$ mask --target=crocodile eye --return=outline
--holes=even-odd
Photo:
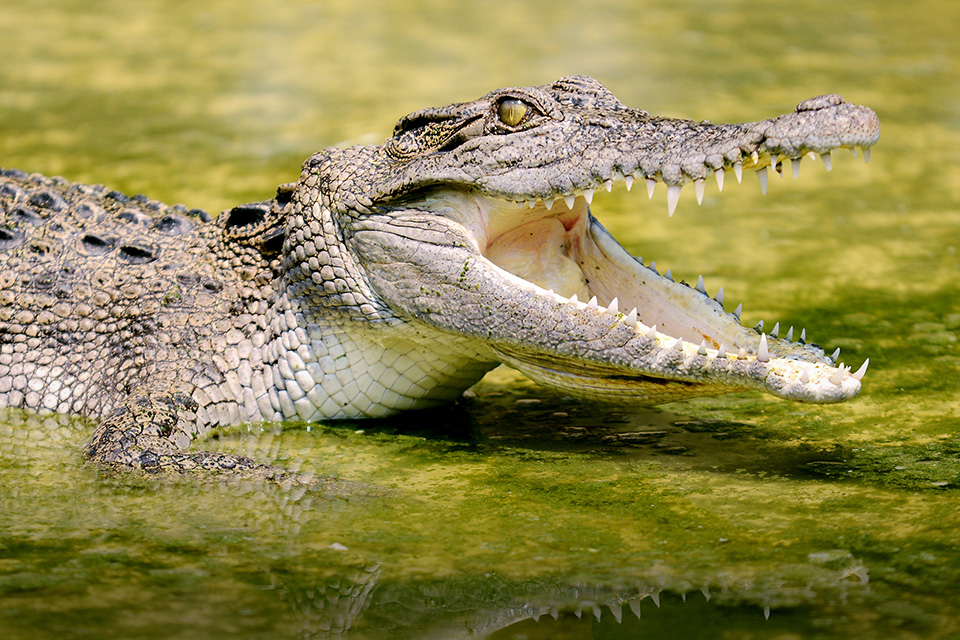
[[[526,103],[518,99],[512,98],[507,98],[500,101],[498,107],[498,116],[501,121],[508,126],[513,127],[520,125],[526,118],[530,109]]]

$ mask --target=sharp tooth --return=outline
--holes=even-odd
[[[838,386],[842,384],[843,377],[845,372],[843,368],[839,368],[829,379],[831,383]]]
[[[751,158],[753,165],[754,165],[758,164],[759,160],[759,156],[758,151],[754,150],[751,154]]]
[[[811,159],[811,160],[815,160],[817,159],[817,155],[813,152],[811,151],[806,153],[807,157]]]
[[[655,273],[658,273],[656,268],[655,261],[651,261],[651,262],[648,268]]]
[[[657,325],[652,325],[654,326],[650,327],[647,333],[647,337],[652,340],[656,339],[657,333]]]
[[[821,158],[824,163],[825,167],[828,172],[832,170],[832,160],[831,156],[829,152],[821,154]]]
[[[797,179],[799,175],[801,160],[801,158],[795,158],[791,160],[793,179]]]
[[[758,333],[762,332],[763,327],[764,325],[764,321],[762,320],[757,323],[754,328]]]
[[[734,172],[738,183],[742,183],[742,172],[743,168],[741,162],[738,162],[733,165]]]
[[[871,154],[871,149],[867,147],[863,147],[863,152],[865,163],[869,163]]]
[[[587,308],[592,309],[598,309],[598,305],[597,298],[596,296],[593,296],[590,300],[587,305]]]
[[[850,150],[853,156],[856,158],[858,154],[857,155],[857,151],[855,147],[850,147]]]
[[[707,355],[707,349],[705,344],[705,340],[702,340],[700,345],[698,349],[698,355],[704,356]]]
[[[840,354],[840,349],[839,346],[831,356],[831,359],[835,362],[836,362]]]
[[[702,204],[704,193],[705,184],[705,180],[699,179],[694,181],[695,191],[697,199],[698,204]]]
[[[808,384],[810,381],[809,372],[808,370],[805,366],[802,370],[800,380],[802,384]]]
[[[702,274],[699,276],[695,287],[697,291],[706,294],[705,284],[703,278]]]
[[[538,201],[536,200],[531,200],[527,203],[529,207],[529,208],[534,209]]]
[[[791,326],[788,331],[786,335],[786,339],[789,343],[793,341],[793,336],[794,328],[795,327]]]
[[[637,309],[633,308],[631,312],[627,316],[626,321],[632,325],[636,325],[637,321]]]
[[[583,191],[583,196],[588,204],[592,204],[593,194],[594,196],[594,190],[590,189]]]
[[[550,210],[553,208],[555,201],[554,199],[551,199],[544,201],[544,203],[547,209]]]
[[[767,167],[764,167],[756,171],[759,180],[761,192],[764,196],[767,192],[768,174]]]
[[[612,601],[606,606],[608,606],[615,619],[618,624],[622,624],[622,607],[621,603]]]
[[[570,298],[570,302],[574,303],[578,303],[579,302],[577,294],[573,294]]]
[[[657,183],[655,179],[647,178],[646,181],[647,190],[649,199],[652,199],[655,189]]]
[[[718,291],[714,298],[721,306],[723,305],[724,293],[723,287],[721,286]]]
[[[632,175],[628,175],[624,177],[627,191],[631,191],[632,185],[634,181],[634,176]]]
[[[858,380],[858,381],[862,379],[868,367],[869,363],[869,358],[867,358],[856,372],[852,374],[852,377]]]
[[[761,338],[757,356],[757,360],[761,362],[769,362],[769,353],[765,334],[761,334]]]
[[[738,357],[741,358],[745,358],[746,356],[746,352],[745,348],[741,347],[739,350]]]
[[[717,358],[726,358],[726,347],[725,343],[721,342],[720,346],[719,346]]]
[[[683,342],[682,338],[677,338],[675,343],[674,343],[672,348],[676,351],[681,352],[683,351]]]
[[[805,343],[806,339],[805,328],[802,328],[800,337],[799,341]]]
[[[771,332],[770,333],[771,337],[774,338],[778,337],[779,327],[780,327],[779,322],[776,322]]]
[[[572,195],[571,195],[564,197],[564,201],[568,209],[572,209],[574,205],[576,200],[576,196]]]
[[[612,191],[613,184],[613,181],[610,179],[604,181],[604,187],[608,193]]]
[[[717,182],[718,190],[722,192],[723,188],[724,178],[725,173],[722,168],[716,170],[714,174]]]
[[[782,156],[778,154],[776,157],[771,159],[771,169],[778,175],[782,175]]]
[[[668,268],[664,274],[664,277],[671,281],[673,281],[672,270]]]
[[[681,192],[681,186],[677,185],[670,185],[668,188],[667,198],[668,202],[668,216],[672,217],[676,209]]]
[[[607,310],[611,313],[615,314],[619,313],[619,306],[618,298],[614,297],[611,301],[607,306]]]
[[[733,314],[737,319],[739,321],[741,317],[742,311],[742,303],[739,303],[735,310],[734,310]]]

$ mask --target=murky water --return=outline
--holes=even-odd
[[[744,322],[805,326],[812,340],[841,349],[848,364],[872,359],[861,398],[830,408],[799,405],[748,394],[680,403],[656,409],[624,409],[553,397],[505,371],[496,371],[458,408],[411,421],[236,429],[207,444],[331,478],[327,491],[287,491],[271,486],[105,475],[80,460],[91,427],[81,422],[11,413],[0,416],[0,638],[461,638],[809,637],[940,638],[960,636],[960,345],[960,42],[960,4],[943,0],[911,3],[589,2],[468,3],[404,2],[58,2],[5,3],[0,10],[0,163],[211,209],[270,196],[276,184],[294,179],[305,156],[332,143],[382,140],[398,117],[416,108],[469,99],[498,86],[544,83],[571,72],[597,76],[626,103],[665,115],[736,122],[775,115],[814,95],[835,91],[878,110],[884,130],[870,164],[841,153],[828,174],[820,163],[804,163],[800,180],[773,177],[765,198],[751,176],[718,194],[712,184],[701,207],[686,193],[674,218],[666,218],[665,193],[597,195],[595,213],[631,250],[689,280],[702,273],[711,292],[723,284],[728,301],[744,301]]]

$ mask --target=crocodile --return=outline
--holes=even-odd
[[[259,466],[247,458],[192,450],[190,444],[214,427],[261,421],[374,418],[451,402],[501,362],[563,393],[625,403],[656,404],[697,396],[760,389],[782,398],[813,403],[841,402],[858,395],[866,363],[856,373],[802,335],[742,327],[739,308],[726,311],[721,290],[709,297],[701,279],[693,287],[627,253],[592,215],[593,194],[643,179],[650,193],[663,182],[671,216],[684,186],[692,183],[699,202],[706,179],[755,170],[765,191],[768,170],[781,171],[789,159],[795,173],[803,156],[817,154],[829,166],[832,149],[868,152],[880,135],[875,112],[829,94],[804,101],[791,113],[746,124],[718,124],[655,116],[625,105],[593,78],[572,75],[548,85],[497,89],[476,100],[420,110],[401,118],[384,144],[326,149],[306,159],[297,182],[280,186],[272,199],[233,207],[216,216],[94,186],[7,169],[0,176],[0,406],[85,415],[97,424],[85,454],[99,463],[148,469],[240,469]]]

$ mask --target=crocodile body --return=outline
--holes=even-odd
[[[721,301],[645,266],[625,252],[589,213],[594,192],[639,180],[666,184],[671,215],[684,184],[692,182],[699,198],[706,176],[756,169],[764,185],[768,168],[841,147],[869,149],[880,135],[875,113],[831,95],[805,101],[792,113],[755,123],[724,125],[656,117],[625,106],[592,78],[568,77],[546,86],[502,89],[471,102],[415,112],[401,119],[384,145],[324,150],[305,161],[298,183],[282,186],[273,200],[234,207],[217,217],[58,178],[3,171],[0,184],[0,405],[89,416],[98,424],[88,455],[98,461],[146,468],[255,467],[246,459],[189,451],[190,441],[215,426],[265,420],[373,417],[449,402],[502,362],[551,387],[588,397],[652,404],[694,396],[759,388],[794,401],[837,402],[857,395],[863,370],[853,374],[814,345],[744,328]]]

